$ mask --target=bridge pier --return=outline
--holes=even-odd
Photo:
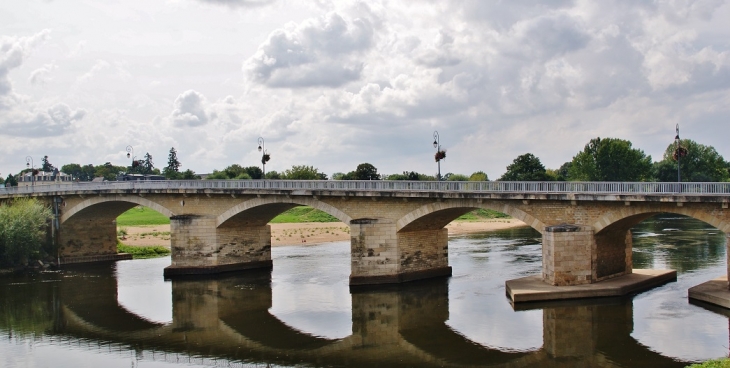
[[[632,236],[630,231],[625,229],[617,229],[613,231],[606,231],[596,235],[591,227],[579,225],[559,225],[546,227],[543,236],[543,281],[554,286],[565,286],[589,284],[632,273]]]
[[[271,254],[271,233],[269,225],[257,226],[240,226],[234,222],[217,227],[215,216],[193,215],[171,216],[171,236],[172,264],[164,269],[164,277],[170,277],[184,275],[211,274],[248,269],[272,267]]]
[[[388,219],[356,219],[351,221],[351,271],[350,286],[399,283],[421,279],[451,275],[452,271],[448,263],[448,230],[444,228],[435,230],[423,230],[404,232],[397,232],[395,222]]]

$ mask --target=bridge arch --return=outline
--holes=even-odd
[[[627,230],[635,225],[652,216],[663,213],[669,213],[682,215],[702,221],[710,225],[727,234],[730,234],[730,223],[726,220],[712,215],[709,211],[701,210],[685,207],[672,207],[668,208],[664,207],[658,208],[654,207],[630,206],[618,211],[609,211],[602,215],[592,226],[596,235],[616,227],[627,227]]]
[[[62,224],[78,213],[92,206],[93,206],[105,203],[120,202],[132,203],[150,208],[164,215],[169,218],[175,215],[171,210],[157,203],[145,198],[137,196],[105,196],[101,197],[95,197],[87,199],[69,209],[64,211],[60,219],[60,223]]]
[[[294,197],[273,196],[252,199],[236,205],[219,215],[216,220],[216,227],[219,227],[233,217],[251,210],[255,208],[259,208],[263,206],[277,206],[275,213],[271,218],[274,217],[284,210],[295,207],[300,205],[307,206],[320,210],[333,216],[345,224],[349,224],[352,219],[350,216],[333,206],[312,197]],[[266,223],[271,219],[265,219]]]
[[[541,233],[544,231],[545,224],[541,221],[521,210],[513,206],[505,204],[486,201],[481,202],[477,200],[457,200],[459,201],[435,202],[426,204],[400,218],[396,223],[396,231],[398,232],[427,227],[431,229],[442,228],[459,216],[473,209],[489,209],[504,213],[523,222]]]

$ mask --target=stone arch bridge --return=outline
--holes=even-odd
[[[351,241],[351,285],[394,283],[452,274],[448,259],[448,231],[444,226],[461,215],[479,208],[500,211],[521,220],[542,234],[543,256],[542,280],[549,284],[559,286],[590,284],[632,273],[630,228],[657,213],[674,213],[689,216],[710,224],[726,234],[730,233],[730,183],[465,182],[353,181],[320,181],[248,180],[244,181],[177,181],[84,183],[0,189],[0,201],[22,196],[34,196],[53,204],[56,217],[55,235],[59,257],[66,263],[111,259],[116,257],[116,216],[137,205],[149,207],[171,218],[172,264],[165,269],[165,277],[194,274],[206,274],[272,266],[270,219],[291,208],[304,204],[323,211],[350,225]]]

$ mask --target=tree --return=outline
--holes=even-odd
[[[4,182],[5,186],[8,187],[18,186],[18,183],[16,177],[9,173],[5,181]]]
[[[61,167],[60,171],[63,173],[70,175],[74,178],[80,178],[82,174],[82,169],[81,165],[74,163],[70,163],[72,164],[66,164]]]
[[[266,173],[265,178],[268,179],[275,180],[282,179],[281,174],[276,171],[273,171],[273,170]]]
[[[706,146],[689,139],[680,140],[680,145],[687,150],[687,155],[679,159],[680,166],[681,178],[683,182],[715,182],[728,181],[730,178],[730,173],[728,169],[730,165],[712,146]],[[676,144],[673,143],[668,146],[663,155],[662,161],[654,163],[654,173],[656,180],[666,182],[677,181],[677,161],[672,157],[676,148]]]
[[[530,153],[526,153],[516,158],[511,164],[507,166],[507,170],[505,174],[497,180],[501,181],[549,181],[550,179],[546,173],[546,169],[537,157]]]
[[[180,174],[180,179],[185,180],[200,180],[201,178],[200,176],[195,174],[195,172],[189,169],[188,169],[181,173]]]
[[[482,171],[479,171],[472,173],[468,180],[471,181],[487,181],[489,180],[487,174]]]
[[[144,157],[144,161],[143,159],[142,164],[144,170],[143,174],[151,174],[155,169],[153,161],[153,157],[147,152]],[[177,172],[177,168],[179,168],[179,161],[178,164],[176,168],[176,172]],[[171,148],[171,154],[173,149],[175,148]]]
[[[163,169],[163,173],[167,179],[177,179],[180,177],[179,172],[179,168],[181,164],[177,158],[177,152],[173,146],[169,151],[168,160],[168,165]],[[145,161],[147,161],[147,157],[149,154],[145,155]],[[151,161],[151,155],[150,158],[150,163]]]
[[[18,198],[7,204],[0,206],[0,264],[8,266],[16,266],[25,264],[30,260],[40,258],[43,244],[46,234],[45,229],[52,216],[50,209],[34,198]]]
[[[651,157],[646,155],[642,150],[632,148],[631,141],[614,138],[607,138],[603,139],[599,137],[592,140],[574,157],[568,170],[570,180],[587,181],[639,181],[650,180],[652,173],[652,164]]]
[[[282,175],[283,179],[294,180],[327,180],[327,175],[318,171],[317,169],[312,166],[300,165],[293,165],[291,169],[286,169]]]
[[[248,175],[251,179],[262,179],[263,177],[263,172],[261,168],[257,166],[250,166],[243,169]]]
[[[94,177],[102,177],[108,181],[115,181],[118,175],[122,173],[126,172],[127,168],[119,166],[112,165],[110,162],[106,162],[105,164],[95,167]]]
[[[460,174],[456,174],[449,173],[443,177],[448,181],[469,181],[469,177],[465,176],[467,175]]]
[[[377,171],[377,169],[372,164],[368,163],[362,163],[357,166],[355,173],[356,180],[380,180],[380,176]]]
[[[53,172],[53,171],[55,168],[55,166],[50,163],[47,155],[42,158],[42,164],[41,171],[46,172]]]
[[[430,176],[425,174],[421,174],[414,171],[405,171],[401,174],[392,174],[387,176],[385,180],[394,180],[415,181],[436,181],[435,176]]]

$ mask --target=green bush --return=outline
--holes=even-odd
[[[0,206],[0,264],[4,266],[17,266],[25,264],[29,261],[40,258],[40,254],[46,237],[47,225],[52,217],[51,210],[34,198],[19,198]]]
[[[730,368],[730,359],[726,358],[722,358],[720,359],[707,361],[703,363],[695,364],[686,367],[689,368]]]
[[[117,249],[118,253],[125,253],[132,254],[134,259],[142,259],[160,257],[169,255],[171,251],[165,247],[159,246],[141,246],[137,247],[127,246],[123,244],[118,242],[117,245]]]

